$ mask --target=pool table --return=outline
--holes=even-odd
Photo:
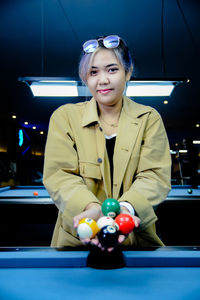
[[[44,186],[19,186],[11,187],[10,186],[6,187],[0,188],[0,203],[21,204],[52,204],[53,202]],[[38,196],[34,196],[34,192],[38,192]]]
[[[44,186],[19,186],[11,187],[10,186],[6,187],[0,188],[0,203],[13,203],[24,204],[22,203],[29,204],[53,204],[53,202]],[[168,195],[168,196],[165,201],[184,200],[192,199],[199,200],[200,198],[200,188],[196,189],[191,189],[190,185],[186,186],[187,185],[183,186],[172,186],[172,188]],[[38,196],[34,196],[34,192],[38,192]]]
[[[88,251],[65,251],[64,249],[43,247],[44,248],[0,248],[0,300],[54,300],[73,299],[90,300],[114,299],[127,300],[131,299],[143,300],[148,299],[177,300],[200,299],[200,247],[188,247],[184,248],[178,247],[170,248],[166,247],[140,251],[123,251],[123,255],[125,260],[125,267],[107,270],[103,269],[97,269],[87,266]]]
[[[14,187],[8,187],[0,188],[0,246],[49,246],[57,217],[57,209],[44,186],[18,186]],[[38,192],[38,196],[32,195],[36,191]]]
[[[18,186],[10,187],[0,188],[0,246],[49,246],[51,241],[52,234],[57,217],[58,211],[44,186]],[[199,236],[200,220],[199,216],[200,208],[200,188],[191,190],[189,194],[188,190],[192,187],[186,186],[173,186],[166,200],[156,208],[156,213],[158,217],[157,228],[158,234],[166,245],[178,246],[189,245],[200,245],[200,234]],[[34,191],[38,192],[38,196],[33,195]],[[190,214],[190,223],[186,222]]]

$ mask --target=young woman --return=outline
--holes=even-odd
[[[153,208],[166,198],[170,188],[171,160],[167,136],[160,115],[151,107],[138,104],[123,95],[125,85],[130,78],[133,70],[133,66],[129,50],[124,41],[117,35],[113,35],[87,41],[83,46],[83,51],[79,67],[79,73],[82,80],[88,87],[93,96],[91,100],[81,103],[63,105],[54,112],[50,120],[48,136],[46,145],[44,171],[44,184],[59,210],[58,217],[52,241],[52,246],[79,246],[87,243],[91,243],[101,247],[97,237],[91,240],[80,240],[77,235],[78,222],[86,216],[97,220],[102,216],[101,205],[106,198],[112,197],[118,200],[122,211],[132,214],[135,221],[136,229],[127,237],[119,235],[119,242],[126,246],[141,247],[157,245],[164,245],[156,234],[155,225],[157,218]]]

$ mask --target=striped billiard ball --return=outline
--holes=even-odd
[[[90,238],[88,239],[95,237],[96,235],[99,231],[99,227],[97,225],[96,221],[90,218],[82,218],[84,219],[80,220],[77,230],[77,233],[80,239],[85,239]]]

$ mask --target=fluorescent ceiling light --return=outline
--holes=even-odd
[[[180,148],[179,153],[187,153],[189,151],[187,150],[181,150]]]
[[[30,88],[34,96],[39,97],[74,97],[78,96],[77,84],[76,81],[62,81],[64,82],[56,81],[53,82],[49,81],[40,81],[38,82],[33,82],[30,84]]]
[[[177,152],[173,150],[170,150],[170,153],[173,154],[177,154]]]
[[[72,80],[68,78],[59,77],[55,78],[45,77],[23,77],[18,80],[24,82],[30,87],[32,92],[35,97],[76,97],[80,96],[83,97],[92,96],[87,86],[83,85],[80,81]],[[183,80],[176,80],[172,81],[168,80],[145,80],[147,79],[137,80],[137,79],[128,82],[124,92],[125,95],[132,97],[141,97],[170,96],[173,90],[178,84],[183,82]]]
[[[145,80],[145,81],[140,80],[142,81],[136,80],[138,81],[130,81],[127,86],[126,93],[127,96],[143,97],[166,96],[170,96],[177,83],[178,82],[166,81],[149,81]]]
[[[179,151],[170,150],[170,153],[173,154],[177,154],[177,152],[182,153],[187,153],[189,151],[187,150],[177,150]]]

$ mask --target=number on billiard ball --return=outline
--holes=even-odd
[[[117,229],[116,226],[108,225],[106,226],[104,226],[99,233],[98,236],[99,241],[102,246],[103,247],[107,249],[107,248],[114,247],[118,244],[118,238],[119,234]]]
[[[97,225],[96,221],[90,218],[82,218],[84,219],[80,220],[77,230],[77,233],[80,239],[93,238],[99,231],[99,229]]]
[[[119,229],[119,230],[122,234],[126,235],[133,231],[133,230],[135,226],[134,220],[133,219],[131,215],[127,214],[119,214],[115,219],[115,223],[118,225]]]
[[[113,218],[117,216],[120,212],[120,205],[118,201],[116,199],[112,198],[108,198],[103,202],[102,207],[102,211],[105,216],[109,216]]]

